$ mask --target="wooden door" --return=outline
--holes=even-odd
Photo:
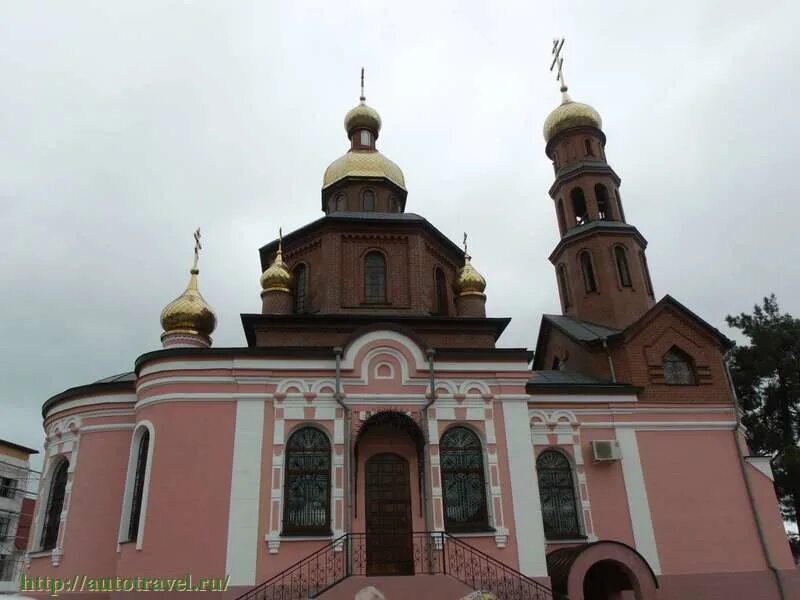
[[[398,455],[385,453],[373,456],[366,462],[365,475],[365,487],[367,575],[400,575],[413,574],[414,570],[412,544],[412,516],[410,495],[409,462]]]

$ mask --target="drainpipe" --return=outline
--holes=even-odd
[[[754,518],[759,538],[760,544],[768,566],[775,578],[780,600],[787,600],[788,598],[784,589],[782,579],[778,570],[773,563],[772,559],[763,529],[762,521],[757,509],[751,483],[746,468],[747,447],[742,448],[742,440],[739,432],[742,425],[738,398],[732,380],[726,356],[723,356],[722,361],[726,378],[734,403],[736,418],[736,428],[733,433],[736,446],[739,451],[739,460],[741,471],[745,484],[750,505]]]
[[[341,386],[341,358],[343,349],[337,345],[333,350],[335,357],[335,384],[334,399],[343,408],[344,424],[343,436],[345,449],[344,456],[344,474],[343,481],[346,482],[346,504],[345,517],[343,525],[346,533],[352,533],[352,493],[351,470],[351,445],[350,441],[351,433],[351,414],[347,405],[342,401]],[[349,549],[349,544],[347,544],[347,560],[348,564],[347,571],[348,573],[352,572],[352,554]]]
[[[435,351],[433,348],[429,348],[426,353],[427,354],[430,380],[430,399],[424,406],[422,410],[422,417],[424,429],[423,433],[426,444],[423,455],[423,462],[426,454],[430,455],[430,442],[428,416],[428,409],[436,401],[435,372],[434,361]],[[430,466],[423,465],[423,480],[422,491],[423,513],[426,531],[432,531],[432,527],[429,503],[429,496],[428,491],[432,485],[430,470]],[[426,544],[428,555],[429,564],[433,565],[433,549],[430,542]]]
[[[608,348],[607,342],[607,338],[605,336],[602,340],[602,345],[607,355],[608,363],[610,371],[612,383],[617,383],[616,375],[614,366],[611,354]]]

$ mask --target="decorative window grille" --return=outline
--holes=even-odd
[[[440,441],[440,459],[445,519],[445,529],[449,531],[468,531],[485,530],[489,529],[482,447],[478,435],[464,427],[453,427],[445,432]]]
[[[664,380],[666,384],[675,385],[693,385],[697,383],[691,358],[678,348],[673,347],[664,356],[663,362],[664,370]]]
[[[628,263],[626,250],[621,246],[614,246],[614,252],[620,283],[624,287],[632,287],[631,278]]]
[[[541,453],[537,460],[538,481],[545,535],[549,539],[566,539],[580,537],[580,531],[576,500],[571,468],[569,462],[565,456],[556,450],[548,450]]]
[[[331,448],[327,436],[321,431],[313,427],[304,427],[293,433],[286,444],[286,464],[285,473],[283,533],[288,534],[318,533],[325,534],[330,533]]]
[[[42,550],[49,550],[56,547],[64,501],[68,474],[68,461],[62,460],[53,473],[52,478],[45,515],[45,519],[40,544]]]
[[[0,497],[7,498],[14,498],[16,493],[17,485],[17,480],[11,478],[5,477],[0,477]]]
[[[365,301],[369,303],[384,303],[386,300],[386,268],[384,255],[379,252],[370,252],[365,259]]]
[[[138,443],[135,474],[132,497],[128,530],[128,541],[136,541],[138,536],[142,505],[145,479],[149,446],[149,431],[145,427]]]
[[[294,307],[295,313],[301,314],[308,311],[307,302],[308,275],[308,270],[305,264],[299,264],[294,271],[295,284]]]
[[[597,292],[597,285],[593,269],[592,260],[588,251],[584,251],[579,255],[586,293]]]

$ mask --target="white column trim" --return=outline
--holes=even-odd
[[[534,450],[532,446],[527,404],[516,402],[503,402],[503,410],[510,475],[512,502],[515,524],[515,531],[519,560],[519,570],[524,574],[531,577],[547,577],[544,533],[534,456]]]
[[[257,555],[259,546],[258,531],[262,460],[261,461],[265,402],[263,397],[259,399],[237,399],[236,404],[236,412],[227,545],[226,560],[226,570],[233,585],[255,585]]]
[[[636,548],[648,562],[656,575],[661,575],[660,561],[658,552],[640,457],[636,430],[628,427],[614,429],[616,438],[619,443],[622,456],[621,464]]]

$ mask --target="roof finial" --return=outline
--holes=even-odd
[[[468,260],[471,258],[468,253],[467,241],[468,237],[467,233],[465,232],[464,231],[463,240],[463,245],[464,249],[465,259]]]
[[[279,227],[279,240],[277,252],[277,255],[280,256],[282,255],[282,227]]]
[[[561,83],[560,90],[564,95],[568,91],[563,72],[563,68],[564,58],[561,54],[564,45],[565,39],[563,36],[560,40],[558,38],[554,38],[551,53],[553,55],[553,59],[550,68],[551,73],[557,66],[557,76],[556,80]]]
[[[194,257],[193,266],[191,270],[192,273],[195,274],[199,273],[198,266],[199,252],[202,248],[200,241],[201,235],[201,231],[199,226],[193,235],[195,243],[194,248]]]
[[[361,102],[365,102],[366,98],[365,97],[364,82],[365,70],[363,66],[361,69],[361,89],[360,100]]]

